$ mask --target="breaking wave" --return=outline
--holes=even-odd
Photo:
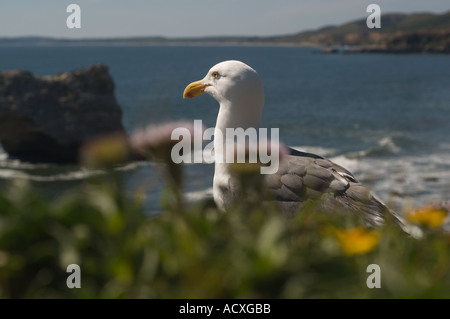
[[[399,154],[401,152],[407,150],[414,149],[419,142],[407,136],[398,135],[396,136],[391,136],[385,137],[379,140],[376,146],[370,148],[365,150],[354,152],[347,154],[347,157],[353,158],[376,157],[380,157]]]

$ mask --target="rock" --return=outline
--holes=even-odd
[[[349,53],[425,53],[450,54],[450,30],[426,30],[424,31],[398,32],[385,35],[379,39],[378,43],[366,44],[362,44],[346,52]]]
[[[125,134],[121,120],[122,112],[114,95],[115,86],[106,66],[102,65],[95,65],[88,68],[49,76],[35,77],[30,72],[18,70],[0,72],[0,141],[5,151],[11,156],[24,161],[58,163],[72,163],[78,161],[79,150],[83,143],[93,138],[117,132]]]
[[[317,53],[323,54],[327,54],[338,53],[340,52],[338,48],[334,47],[324,47],[317,51]]]

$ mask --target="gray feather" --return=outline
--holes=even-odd
[[[289,173],[281,176],[280,182],[284,185],[291,189],[292,191],[297,192],[301,192],[304,186],[303,185],[303,181],[301,176],[294,174],[289,174]]]
[[[308,201],[316,201],[321,202],[319,206],[321,210],[330,211],[351,211],[363,215],[368,224],[373,225],[380,225],[383,221],[383,215],[390,210],[385,205],[375,198],[370,190],[366,187],[360,184],[349,171],[327,159],[308,153],[297,152],[292,155],[287,155],[276,173],[265,177],[266,182],[279,206],[284,211],[291,213],[299,210]]]

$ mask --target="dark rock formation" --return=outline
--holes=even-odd
[[[105,65],[95,65],[89,68],[50,76],[34,77],[30,72],[17,70],[0,72],[0,141],[5,151],[11,156],[22,160],[34,162],[68,163],[77,161],[80,147],[86,141],[92,138],[116,132],[125,133],[121,121],[122,113],[114,95],[114,83]]]
[[[367,44],[358,45],[347,50],[344,52],[351,53],[425,53],[450,54],[450,30],[426,30],[428,31],[406,32],[397,32],[393,34],[383,35],[379,34],[380,36],[377,41]]]
[[[450,30],[438,30],[436,31],[406,32],[399,32],[385,41],[384,45],[386,52],[399,53],[450,53]]]

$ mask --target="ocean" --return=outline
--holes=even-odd
[[[212,65],[224,60],[237,59],[248,64],[258,71],[264,83],[266,100],[263,116],[263,126],[280,129],[280,139],[289,146],[329,158],[351,171],[359,181],[371,187],[382,200],[400,209],[425,205],[434,201],[450,200],[450,55],[358,54],[316,54],[317,48],[288,46],[105,46],[64,46],[60,47],[0,47],[0,71],[12,69],[26,69],[37,75],[48,75],[86,67],[98,63],[107,64],[116,85],[116,97],[123,110],[123,124],[128,132],[149,124],[181,119],[201,119],[208,128],[214,126],[218,110],[218,103],[207,95],[187,100],[181,98],[186,85],[203,77]],[[0,148],[0,179],[3,186],[13,179],[26,179],[45,192],[56,196],[94,175],[103,173],[75,165],[55,165],[26,163],[10,159]],[[160,198],[164,185],[154,164],[145,161],[129,163],[117,169],[125,175],[127,188],[131,195],[138,188],[146,190],[146,210],[151,214],[160,212]],[[193,200],[211,195],[213,164],[186,164],[184,194]]]

